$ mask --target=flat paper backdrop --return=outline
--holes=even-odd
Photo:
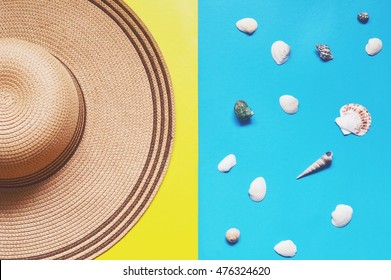
[[[218,0],[213,1],[199,0],[199,259],[282,259],[272,249],[280,240],[292,239],[299,249],[294,259],[390,259],[391,233],[390,216],[391,178],[390,149],[391,137],[390,122],[391,86],[390,82],[391,64],[391,22],[389,1],[332,1],[280,0],[248,1]],[[372,125],[367,135],[360,137],[354,135],[344,136],[334,121],[343,105],[349,103],[363,104],[372,114]],[[295,177],[328,150],[335,152],[331,168],[296,181]],[[348,204],[354,209],[353,220],[344,228],[335,228],[331,223],[331,213],[338,204]],[[291,46],[291,55],[286,64],[278,65],[273,61],[270,51],[272,43],[281,39]],[[233,113],[234,103],[241,98],[256,112],[249,125],[239,125]],[[267,182],[266,198],[257,204],[249,199],[248,190],[252,180],[261,175]],[[299,99],[299,112],[293,116],[284,113],[279,104],[279,96],[289,94]],[[258,21],[258,29],[251,37],[238,31],[235,22],[243,17],[252,17]],[[227,175],[217,171],[217,163],[231,152],[237,156],[237,164]],[[383,42],[384,48],[377,56],[369,57],[364,50],[368,39],[378,36]],[[331,61],[322,63],[316,52],[315,44],[328,44],[335,58]],[[225,231],[232,227],[240,229],[241,237],[237,245],[231,246],[224,241]],[[368,12],[370,17],[368,24],[360,24],[355,16],[362,11]]]

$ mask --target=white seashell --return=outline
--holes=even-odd
[[[343,134],[347,135],[352,133],[356,135],[361,136],[365,135],[368,131],[371,125],[371,120],[372,122],[371,116],[369,112],[366,108],[359,104],[350,103],[352,104],[347,104],[341,107],[340,112],[340,117],[336,118],[335,121],[340,128]]]
[[[236,165],[236,158],[234,154],[228,154],[218,165],[218,170],[225,173],[230,171],[230,169]]]
[[[280,242],[276,245],[274,247],[275,252],[284,257],[293,257],[295,256],[297,252],[297,248],[295,244],[290,240],[285,240]]]
[[[361,126],[361,120],[358,114],[348,114],[341,117],[336,118],[335,121],[340,128],[343,134],[346,135],[351,134],[354,130],[355,132],[356,128]]]
[[[381,51],[383,45],[381,40],[377,38],[370,38],[365,48],[367,54],[372,56],[375,55]]]
[[[234,243],[238,242],[240,235],[240,231],[236,228],[230,228],[226,233],[226,238],[227,242],[231,244],[236,244]]]
[[[278,65],[285,63],[288,59],[290,54],[290,46],[284,42],[282,41],[277,41],[273,43],[271,47],[271,53],[274,60]]]
[[[329,165],[332,161],[332,156],[333,154],[330,150],[323,155],[316,161],[312,164],[298,176],[297,177],[296,179],[300,179],[301,178],[317,171]]]
[[[338,204],[335,209],[332,213],[331,215],[332,217],[332,221],[331,221],[334,226],[340,228],[345,226],[351,221],[353,213],[353,210],[351,206],[342,204]]]
[[[290,95],[284,95],[279,98],[280,107],[281,106],[283,110],[283,111],[287,113],[288,114],[295,114],[298,110],[299,100],[294,97]]]
[[[236,23],[236,27],[241,31],[250,35],[255,32],[258,27],[257,21],[255,19],[251,18],[244,18],[242,19],[237,21]]]
[[[251,184],[248,192],[250,196],[251,199],[256,202],[259,202],[263,200],[266,194],[266,183],[263,177],[259,177],[255,179],[254,179]]]

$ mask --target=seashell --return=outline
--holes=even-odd
[[[322,169],[331,164],[332,160],[332,155],[334,154],[330,151],[328,151],[316,161],[300,174],[296,179],[299,179],[312,173],[321,169]]]
[[[227,231],[225,236],[228,243],[233,244],[237,243],[239,239],[240,235],[240,231],[236,228],[232,228]]]
[[[358,14],[357,17],[358,21],[361,23],[366,24],[368,22],[369,18],[369,16],[367,12],[362,12]]]
[[[284,95],[279,98],[280,107],[281,106],[283,110],[283,111],[287,113],[288,114],[295,114],[298,110],[298,106],[299,104],[298,99],[290,95]]]
[[[383,45],[381,40],[377,38],[372,38],[370,39],[369,39],[367,44],[365,48],[366,51],[368,55],[372,56],[378,54],[382,49],[382,47]]]
[[[271,53],[274,60],[278,65],[284,64],[288,59],[290,54],[290,46],[284,42],[282,41],[277,41],[273,43],[271,47]]]
[[[352,133],[356,135],[361,136],[365,135],[368,131],[371,125],[371,116],[368,110],[363,106],[358,104],[350,103],[352,104],[347,104],[341,107],[340,112],[340,117],[336,118],[335,121],[340,128],[343,134],[347,135]]]
[[[228,154],[223,160],[222,159],[218,165],[218,170],[225,173],[230,171],[230,169],[236,165],[236,158],[234,154]]]
[[[333,54],[331,52],[330,47],[329,49],[328,45],[320,44],[316,44],[316,48],[319,55],[322,60],[326,62],[333,59]]]
[[[290,240],[284,240],[275,245],[274,248],[275,252],[284,257],[293,257],[296,255],[297,251],[297,246]]]
[[[335,209],[332,213],[331,215],[332,217],[332,221],[331,221],[334,226],[339,228],[344,227],[351,221],[353,213],[353,210],[351,206],[342,204],[338,204]]]
[[[254,112],[248,106],[246,102],[242,100],[238,100],[235,104],[234,109],[235,113],[239,120],[244,121],[246,121],[250,119],[254,114]]]
[[[242,19],[237,21],[236,23],[236,27],[241,31],[245,33],[250,35],[256,31],[258,27],[257,21],[255,19],[251,18],[244,18]]]
[[[248,192],[250,196],[251,199],[256,202],[259,202],[263,200],[266,194],[266,183],[263,177],[259,177],[255,179],[254,179],[251,184]]]

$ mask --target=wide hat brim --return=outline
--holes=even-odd
[[[166,171],[172,151],[174,130],[174,116],[173,93],[168,71],[158,48],[151,35],[137,16],[124,2],[116,0],[95,1],[91,0],[35,0],[0,0],[0,38],[17,38],[42,46],[69,68],[79,83],[85,100],[86,114],[85,127],[81,141],[74,154],[59,171],[43,181],[29,186],[0,189],[0,259],[92,259],[108,249],[128,232],[146,210],[156,193]]]

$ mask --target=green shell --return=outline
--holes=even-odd
[[[235,104],[234,109],[235,113],[239,120],[244,121],[249,120],[254,114],[254,112],[248,106],[246,102],[242,100],[238,100]]]

